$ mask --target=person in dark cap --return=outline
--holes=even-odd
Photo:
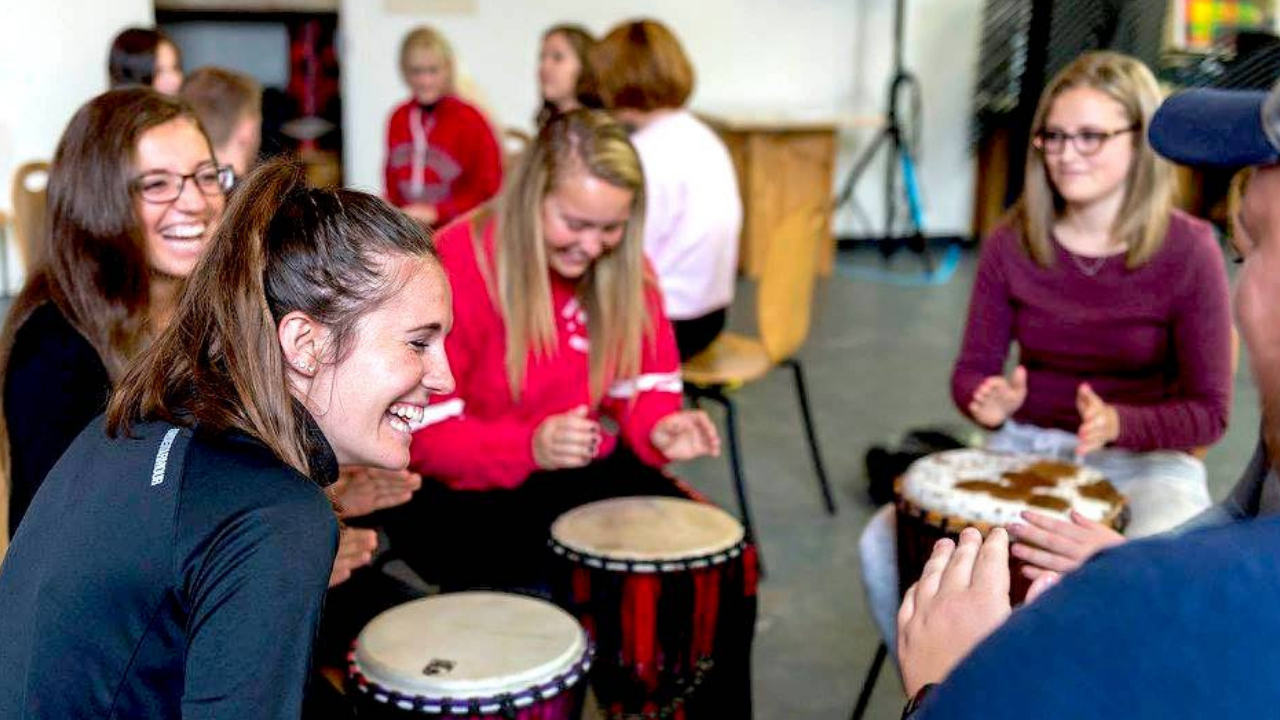
[[[1031,603],[1013,613],[1009,605],[1008,534],[997,528],[984,541],[975,530],[965,530],[957,544],[945,539],[937,545],[920,581],[908,591],[899,614],[899,656],[910,701],[903,716],[918,720],[969,718],[1148,718],[1271,717],[1280,705],[1280,642],[1280,615],[1271,599],[1280,595],[1280,491],[1273,458],[1280,458],[1280,88],[1268,92],[1192,90],[1167,99],[1153,119],[1148,138],[1157,152],[1178,163],[1253,168],[1235,222],[1232,241],[1242,260],[1234,297],[1235,315],[1259,389],[1263,418],[1258,451],[1228,500],[1202,518],[1198,530],[1124,544],[1099,553],[1065,578],[1045,573],[1033,588]]]

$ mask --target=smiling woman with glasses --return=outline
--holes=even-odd
[[[232,176],[228,168],[217,165],[207,137],[191,109],[182,102],[142,87],[106,92],[80,107],[64,133],[53,161],[48,184],[49,233],[38,253],[42,258],[14,302],[0,340],[0,380],[3,390],[3,413],[0,420],[0,462],[10,483],[0,494],[8,499],[9,532],[14,532],[42,480],[75,437],[106,405],[108,395],[128,364],[169,321],[182,281],[191,273],[221,215]]]
[[[1156,534],[1182,523],[1209,505],[1205,467],[1191,451],[1215,443],[1225,431],[1231,399],[1231,327],[1225,263],[1211,226],[1173,208],[1173,167],[1154,153],[1145,134],[1162,95],[1150,70],[1136,59],[1107,51],[1082,55],[1054,78],[1043,92],[1033,122],[1022,196],[1006,219],[983,243],[962,343],[953,371],[951,389],[956,408],[990,431],[989,449],[1060,457],[1100,470],[1130,500],[1129,536]],[[1010,528],[1016,557],[1042,570],[1065,570],[1072,562],[1043,550],[1077,545],[1079,536],[1098,546],[1118,540],[1113,530],[1079,519],[1067,523],[1030,513]],[[882,510],[864,532],[859,550],[874,613],[887,638],[893,638],[898,591],[892,512]],[[1006,360],[1016,344],[1018,360],[1006,375]]]

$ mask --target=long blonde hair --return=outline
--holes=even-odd
[[[1172,209],[1175,186],[1173,167],[1157,155],[1145,139],[1150,120],[1163,98],[1152,72],[1137,59],[1114,52],[1100,51],[1084,54],[1056,75],[1041,95],[1032,124],[1032,138],[1041,130],[1054,101],[1065,91],[1078,87],[1091,88],[1106,95],[1121,105],[1134,129],[1131,135],[1134,153],[1126,183],[1126,193],[1112,229],[1112,238],[1127,245],[1126,266],[1132,270],[1150,260],[1163,243]],[[1025,249],[1041,267],[1052,267],[1055,255],[1051,239],[1053,224],[1064,208],[1064,201],[1052,186],[1042,154],[1033,144],[1028,144],[1023,194],[1011,212],[1010,222],[1019,233]]]
[[[542,218],[543,199],[561,182],[582,172],[632,193],[631,214],[620,243],[597,259],[578,283],[578,296],[588,316],[590,380],[591,398],[602,398],[606,379],[638,375],[644,335],[654,331],[654,322],[645,305],[645,286],[657,280],[646,274],[643,252],[644,181],[639,158],[623,126],[600,111],[581,109],[553,117],[545,124],[512,173],[495,206],[495,266],[488,274],[506,329],[506,371],[513,398],[518,402],[529,360],[554,354],[558,347]]]

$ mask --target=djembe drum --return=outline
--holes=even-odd
[[[349,657],[348,687],[359,717],[380,720],[406,720],[410,718],[465,718],[469,720],[577,720],[582,712],[586,673],[593,658],[589,641],[578,621],[551,603],[529,597],[491,592],[466,592],[439,595],[409,602],[378,615],[361,632]]]
[[[753,580],[742,525],[729,514],[709,504],[668,497],[624,497],[587,504],[563,515],[552,525],[550,547],[568,563],[558,597],[582,623],[598,648],[591,682],[603,710],[612,718],[659,717],[681,719],[696,702],[698,690],[717,668],[717,654],[733,646],[748,611],[742,600]]]
[[[960,449],[933,454],[914,462],[896,484],[896,522],[900,592],[904,593],[919,578],[937,540],[944,538],[958,539],[960,531],[972,525],[985,535],[993,528],[1017,521],[1026,509],[1065,519],[1071,510],[1121,531],[1127,519],[1127,501],[1101,473],[1080,465],[1026,455],[1008,454],[976,449]],[[1020,571],[1021,563],[1011,558],[1011,597],[1015,604],[1022,601],[1030,584]]]

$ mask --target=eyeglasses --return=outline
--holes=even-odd
[[[228,165],[216,166],[210,165],[199,168],[194,172],[186,175],[165,171],[157,171],[144,174],[134,180],[133,188],[145,202],[160,204],[175,202],[180,196],[188,179],[194,180],[196,187],[203,195],[210,196],[222,195],[230,190],[235,181],[234,170]]]
[[[1034,147],[1046,155],[1054,155],[1062,153],[1069,140],[1077,153],[1083,156],[1091,156],[1097,154],[1106,142],[1117,136],[1136,131],[1139,126],[1133,125],[1128,127],[1110,131],[1092,130],[1082,130],[1076,133],[1071,133],[1055,130],[1041,129],[1035,134],[1033,142]]]

